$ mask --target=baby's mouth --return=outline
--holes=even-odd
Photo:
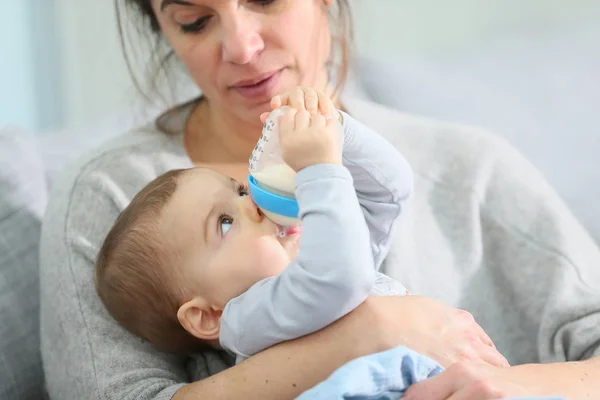
[[[301,233],[302,229],[301,225],[287,226],[282,226],[277,224],[277,235],[279,238],[283,238],[288,236],[297,235]]]

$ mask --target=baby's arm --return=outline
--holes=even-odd
[[[260,281],[240,296],[228,302],[221,321],[220,341],[223,347],[237,354],[239,359],[250,356],[277,343],[315,332],[345,315],[365,300],[374,283],[375,271],[369,238],[369,231],[355,192],[352,175],[339,163],[320,163],[300,168],[296,176],[296,195],[299,205],[303,231],[297,257],[280,275]]]
[[[413,173],[408,163],[398,150],[378,134],[345,113],[341,112],[343,118],[344,134],[343,165],[347,167],[352,176],[356,193],[370,233],[370,240],[375,268],[378,270],[390,249],[394,227],[402,210],[403,205],[412,193],[413,183]]]

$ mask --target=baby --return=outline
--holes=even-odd
[[[296,171],[295,192],[300,211],[301,227],[286,229],[267,219],[250,198],[244,185],[211,169],[197,168],[170,171],[158,177],[137,194],[115,223],[102,245],[96,264],[96,287],[101,299],[112,316],[130,331],[164,350],[180,353],[192,353],[207,345],[224,349],[235,355],[238,362],[275,344],[315,332],[349,313],[370,295],[403,295],[408,293],[401,284],[377,272],[390,247],[393,231],[405,201],[412,191],[412,173],[406,161],[387,141],[343,112],[335,110],[330,99],[312,89],[299,89],[288,95],[291,108],[280,118],[279,136],[284,161]],[[338,117],[344,128],[343,150],[338,145]]]

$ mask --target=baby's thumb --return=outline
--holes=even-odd
[[[265,112],[260,115],[260,119],[262,124],[265,124],[267,118],[269,114],[269,112]]]

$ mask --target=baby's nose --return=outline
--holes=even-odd
[[[244,215],[248,217],[252,221],[258,223],[262,222],[264,218],[264,214],[253,201],[250,196],[247,196],[242,199],[242,206]]]
[[[260,219],[262,220],[264,217],[265,216],[261,209],[257,206],[256,208]]]

